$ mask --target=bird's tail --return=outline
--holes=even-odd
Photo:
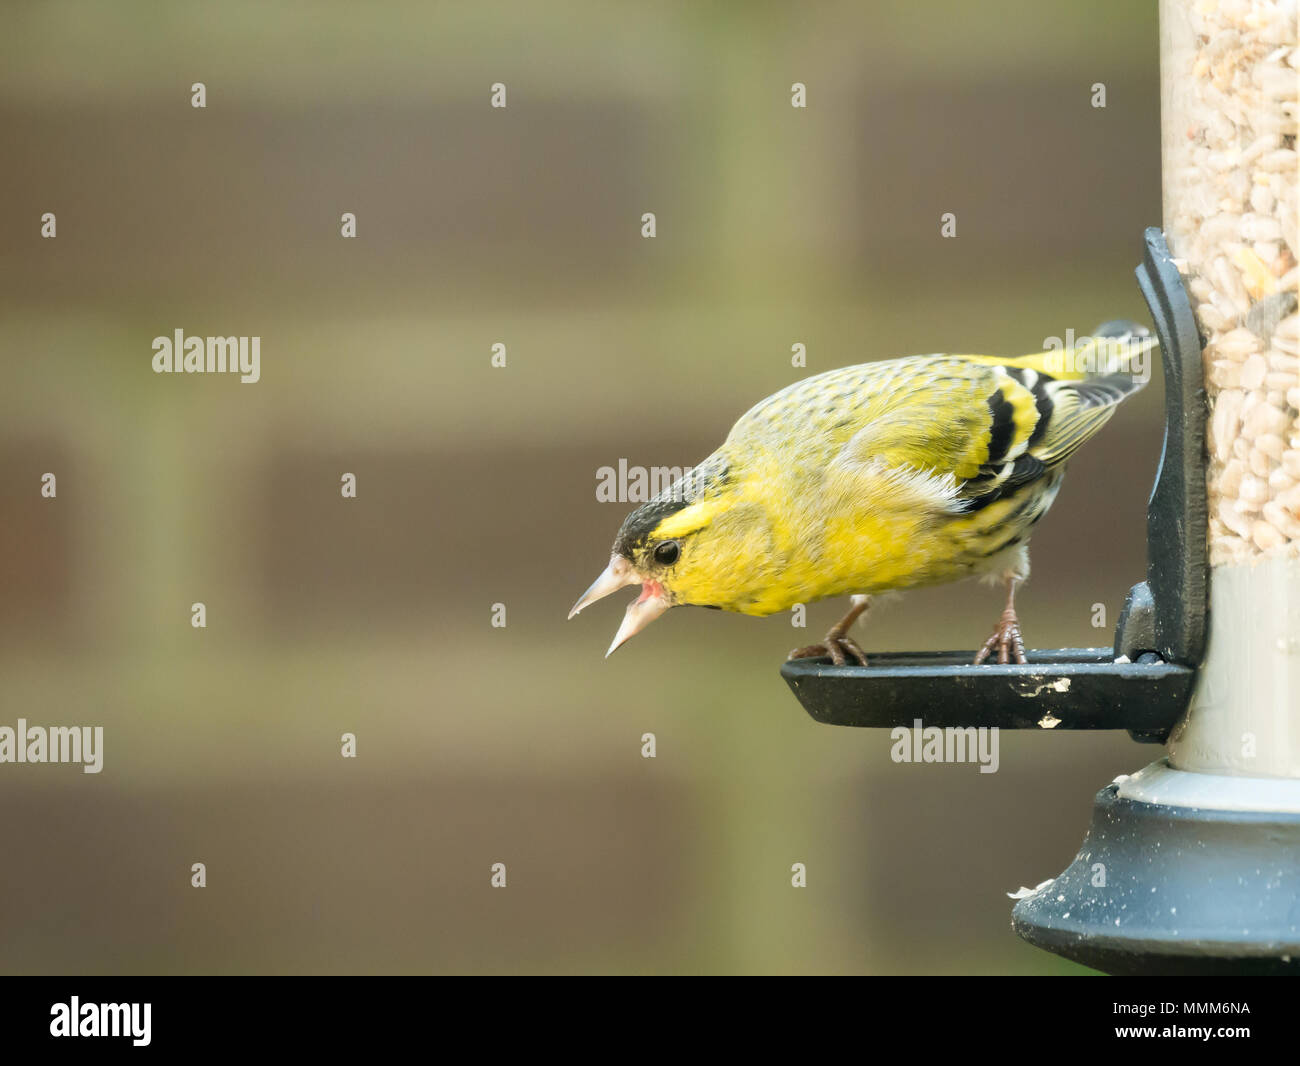
[[[1071,348],[1052,349],[1008,361],[1010,365],[1025,367],[1060,380],[1077,381],[1100,378],[1112,379],[1117,384],[1127,382],[1126,392],[1141,388],[1150,379],[1152,362],[1159,343],[1149,330],[1134,321],[1114,320],[1098,326],[1089,337],[1082,338]]]

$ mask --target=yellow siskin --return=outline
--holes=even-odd
[[[876,594],[983,576],[1006,583],[1006,607],[996,627],[974,658],[977,665],[996,652],[998,663],[1026,661],[1013,595],[1029,573],[1027,538],[1060,489],[1067,459],[1109,420],[1119,402],[1146,383],[1140,369],[1158,342],[1141,326],[1119,321],[1099,328],[1089,342],[1073,349],[1009,358],[963,355],[917,356],[836,369],[793,384],[757,404],[737,421],[721,447],[667,490],[629,514],[618,532],[609,564],[568,615],[621,588],[640,583],[641,595],[629,608],[607,655],[673,606],[696,605],[761,616],[824,598],[852,594],[852,607],[821,643],[792,651],[791,658],[829,656],[836,665],[867,659],[848,631]]]

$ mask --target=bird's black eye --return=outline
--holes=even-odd
[[[655,560],[659,565],[670,566],[676,562],[680,554],[680,544],[676,541],[665,541],[655,547],[653,554]]]

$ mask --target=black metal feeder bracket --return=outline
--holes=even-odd
[[[1206,641],[1207,581],[1205,450],[1206,402],[1202,379],[1201,341],[1184,284],[1159,228],[1145,231],[1145,257],[1135,274],[1157,330],[1164,371],[1165,423],[1163,450],[1148,508],[1147,578],[1131,588],[1116,628],[1114,648],[1075,648],[1027,651],[1027,664],[971,664],[972,652],[885,653],[871,656],[867,666],[835,666],[826,659],[786,661],[780,672],[813,719],[828,724],[865,727],[909,727],[920,717],[927,725],[1055,729],[1126,729],[1137,741],[1163,743],[1188,706]]]

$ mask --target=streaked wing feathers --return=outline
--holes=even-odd
[[[956,480],[951,506],[958,511],[976,511],[1032,482],[1063,463],[1108,421],[1119,403],[1143,384],[1123,372],[1064,380],[1032,367],[1035,358],[1005,360],[974,356],[935,356],[902,360],[875,399],[860,409],[867,420],[845,445],[836,461],[927,472]]]

